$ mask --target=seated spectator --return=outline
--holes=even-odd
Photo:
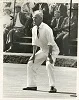
[[[59,34],[62,32],[61,25],[64,19],[61,15],[60,17],[60,10],[59,12],[58,10],[54,12],[54,16],[56,16],[52,19],[51,24],[51,26],[53,30],[54,34],[55,40],[60,50],[60,54],[62,54],[62,48],[61,37],[63,37]]]
[[[5,7],[5,9],[3,9],[4,14],[3,17],[3,29],[4,27],[3,36],[3,50],[4,52],[7,48],[7,44],[6,43],[7,39],[7,35],[10,30],[12,27],[12,22],[11,24],[12,21],[10,15],[11,17],[11,11],[10,7]]]
[[[54,11],[59,10],[60,12],[60,16],[63,16],[64,18],[67,17],[67,6],[62,3],[56,3],[54,10]]]
[[[8,34],[8,42],[10,46],[9,50],[11,50],[11,49],[13,45],[12,41],[13,42],[14,41],[18,41],[20,38],[21,37],[26,35],[27,33],[26,34],[25,29],[30,25],[26,24],[30,22],[29,21],[30,17],[25,16],[28,15],[22,12],[21,11],[21,6],[20,5],[16,5],[15,7],[16,11],[16,14],[14,18],[14,25],[13,29],[10,30]]]
[[[62,48],[60,48],[60,52],[62,49],[62,53],[67,56],[69,55],[69,40],[73,38],[76,38],[77,37],[76,33],[77,35],[77,20],[75,16],[73,14],[73,10],[71,13],[71,19],[70,16],[70,10],[68,10],[67,13],[68,17],[65,18],[61,26],[62,30],[62,31],[58,37],[55,39],[57,39],[57,43],[59,43],[59,46],[61,42]],[[70,26],[69,27],[69,25],[70,25]],[[73,35],[72,36],[72,34],[73,34]],[[59,39],[59,37],[60,37],[60,38]],[[61,47],[61,46],[60,45],[60,47]]]
[[[52,19],[51,23],[51,27],[53,30],[54,36],[56,40],[57,35],[61,32],[61,25],[63,21],[64,18],[61,16],[60,15],[60,10],[59,12],[58,10],[54,12],[54,17]]]

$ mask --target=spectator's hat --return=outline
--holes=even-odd
[[[16,3],[15,7],[17,8],[21,8],[21,5],[17,3]]]

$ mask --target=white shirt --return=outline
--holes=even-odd
[[[16,20],[15,27],[23,27],[23,26],[20,21],[19,17],[19,13],[18,12]]]
[[[49,50],[49,49],[48,45],[52,45],[53,49],[52,54],[54,54],[58,55],[59,53],[59,49],[56,43],[55,43],[52,29],[46,24],[42,22],[40,26],[39,27],[39,38],[38,40],[37,33],[37,26],[34,26],[32,29],[32,45],[35,45],[41,48],[43,51],[48,52]]]
[[[3,16],[3,25],[5,25],[5,28],[8,24],[9,26],[11,22],[11,18],[10,15],[7,14]]]

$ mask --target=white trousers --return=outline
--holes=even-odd
[[[47,53],[46,53],[41,50],[40,50],[36,53],[35,58],[34,64],[32,60],[28,62],[27,67],[27,87],[36,87],[36,82],[35,84],[36,77],[35,77],[37,74],[37,70],[40,64],[41,65],[47,58]],[[52,64],[48,61],[46,61],[46,68],[49,80],[49,86],[55,86],[54,73],[54,63]],[[55,59],[54,58],[54,60],[55,60]]]

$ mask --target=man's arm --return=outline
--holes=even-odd
[[[46,34],[48,42],[48,44],[47,44],[49,48],[49,50],[47,60],[51,61],[49,62],[51,63],[55,62],[55,59],[56,57],[59,53],[59,49],[55,41],[54,40],[53,32],[52,29],[48,29],[47,31],[46,29]],[[52,61],[52,59],[53,59],[53,60]]]

